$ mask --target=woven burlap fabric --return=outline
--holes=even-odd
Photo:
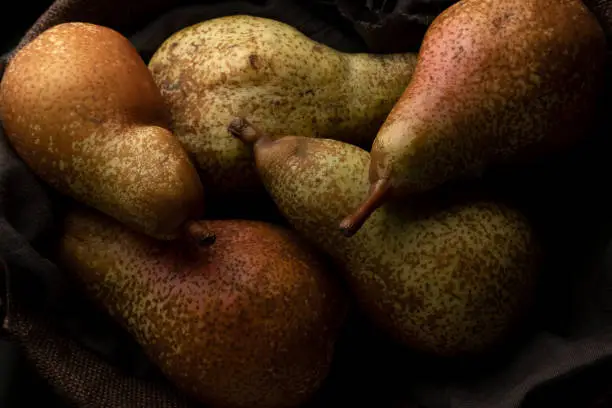
[[[607,244],[612,238],[612,218],[598,215],[612,205],[602,194],[593,194],[585,188],[582,179],[597,174],[596,184],[607,185],[612,174],[612,166],[607,165],[611,143],[604,141],[610,124],[597,124],[600,141],[553,165],[547,170],[557,181],[549,183],[546,175],[535,175],[526,170],[527,178],[542,191],[542,201],[529,196],[526,201],[542,203],[531,209],[553,233],[553,252],[578,254],[571,262],[563,261],[551,266],[547,285],[554,281],[555,287],[546,289],[538,313],[538,327],[517,346],[512,358],[495,370],[468,380],[447,379],[435,369],[406,364],[397,366],[411,375],[396,378],[388,373],[375,355],[368,364],[354,364],[355,374],[343,387],[344,392],[369,394],[388,393],[394,396],[380,395],[380,405],[373,398],[365,405],[437,408],[505,408],[522,404],[527,407],[568,406],[602,408],[612,406],[612,313],[612,289],[612,265],[606,261],[612,254]],[[79,320],[69,329],[63,317],[70,308],[64,301],[73,291],[62,272],[49,259],[55,224],[61,216],[62,200],[39,182],[15,155],[0,131],[0,255],[2,267],[0,317],[6,314],[5,329],[6,336],[19,345],[30,365],[68,403],[77,407],[188,407],[197,405],[181,396],[168,382],[119,367],[112,359],[112,351],[91,344],[78,334]],[[362,0],[319,1],[295,0],[260,1],[100,0],[57,0],[23,37],[20,47],[50,26],[66,21],[86,21],[113,27],[129,37],[146,59],[170,33],[193,23],[227,14],[246,13],[279,19],[297,27],[316,40],[346,51],[398,51],[416,49],[426,26],[451,1],[379,2]],[[612,7],[605,0],[589,0],[588,4],[596,14],[607,33],[612,34]],[[317,406],[338,406],[339,398],[333,403],[322,398]],[[598,238],[589,226],[594,223],[603,231]],[[523,180],[507,188],[514,191],[523,189]],[[351,406],[358,406],[367,400],[355,397]],[[363,352],[359,350],[344,359],[350,361]],[[415,371],[428,371],[427,376],[413,375]],[[565,277],[565,269],[574,271],[570,279]],[[368,377],[359,383],[361,372]]]
[[[189,402],[166,384],[148,381],[126,375],[72,339],[59,333],[51,320],[42,320],[31,313],[20,313],[14,310],[10,315],[10,322],[9,326],[11,337],[21,344],[26,358],[36,369],[37,373],[50,383],[57,392],[72,406],[87,408],[145,407],[156,408],[196,408],[196,404]]]

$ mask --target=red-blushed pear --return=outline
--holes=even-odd
[[[59,264],[79,281],[91,298],[101,305],[129,331],[166,376],[181,389],[213,408],[275,408],[296,407],[310,399],[327,376],[334,351],[334,345],[346,312],[346,298],[334,277],[307,243],[291,231],[271,224],[242,220],[198,221],[200,229],[214,231],[217,239],[192,252],[179,241],[159,241],[131,230],[98,212],[79,209],[70,213],[66,219],[59,249]]]
[[[365,195],[361,204],[345,211],[355,211],[341,222],[340,227],[348,237],[355,233],[371,213],[388,199],[400,199],[432,189],[452,179],[474,176],[491,165],[517,163],[567,148],[587,134],[595,109],[597,93],[601,83],[606,53],[606,42],[603,31],[596,19],[580,0],[461,0],[438,16],[426,32],[412,80],[380,129],[372,146],[369,170],[370,189]]]

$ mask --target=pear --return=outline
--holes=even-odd
[[[334,351],[335,342],[346,313],[346,297],[317,255],[293,232],[273,225],[256,221],[236,220],[201,221],[197,223],[203,230],[216,231],[216,239],[197,251],[189,251],[177,241],[159,241],[133,231],[97,212],[77,208],[67,215],[59,249],[59,264],[74,275],[88,293],[125,327],[142,346],[145,352],[178,387],[211,407],[294,407],[309,399],[327,376]]]
[[[174,132],[188,151],[193,154],[206,187],[222,196],[263,190],[248,150],[238,141],[227,137],[227,125],[235,115],[247,116],[263,129],[272,134],[287,132],[306,136],[334,138],[370,148],[378,129],[408,84],[416,62],[416,54],[373,55],[361,53],[343,53],[312,40],[290,25],[270,19],[245,15],[233,15],[209,20],[186,28],[169,37],[150,59],[149,68],[172,112]]]
[[[346,207],[356,205],[368,189],[369,154],[360,148],[337,140],[287,136],[274,140],[242,118],[236,118],[229,126],[230,133],[253,146],[257,169],[267,190],[284,216],[295,230],[333,258],[365,313],[391,337],[415,350],[438,356],[471,356],[485,353],[501,343],[514,331],[532,302],[538,270],[538,246],[530,224],[518,211],[494,201],[479,199],[448,199],[441,202],[414,200],[411,205],[390,203],[383,206],[371,216],[356,235],[348,240],[336,226]]]
[[[0,84],[0,116],[8,139],[18,154],[37,176],[60,192],[109,215],[137,230],[160,239],[173,239],[194,227],[190,220],[200,218],[204,208],[203,188],[196,170],[180,143],[168,129],[171,123],[170,114],[144,62],[127,39],[113,29],[86,23],[64,23],[48,29],[20,50],[9,63]]]
[[[475,177],[491,165],[516,164],[566,149],[587,134],[601,83],[606,52],[606,42],[603,31],[595,18],[580,0],[519,0],[502,2],[495,0],[462,0],[449,8],[436,18],[427,31],[420,50],[413,78],[381,128],[371,149],[370,182],[372,186],[362,205],[342,222],[341,227],[349,237],[381,203],[390,198],[398,199],[432,189],[454,179]]]

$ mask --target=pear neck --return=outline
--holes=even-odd
[[[354,92],[364,93],[369,96],[373,90],[370,84],[375,84],[375,88],[382,94],[394,94],[402,91],[407,85],[411,78],[416,66],[417,60],[417,53],[398,53],[396,54],[356,54],[349,57],[351,78],[348,79],[353,86]],[[364,78],[372,78],[372,81],[364,81]],[[364,84],[363,88],[360,84]]]

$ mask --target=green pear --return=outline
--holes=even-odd
[[[99,213],[77,208],[67,216],[59,248],[59,264],[74,275],[91,297],[121,323],[142,346],[145,352],[178,387],[211,407],[240,408],[296,407],[310,399],[326,378],[334,352],[335,341],[346,314],[346,297],[317,255],[293,232],[267,223],[239,220],[198,221],[200,229],[212,231],[208,245],[196,251],[178,241],[159,241],[133,231]]]
[[[370,147],[378,129],[408,84],[416,62],[416,54],[373,55],[361,53],[343,53],[312,40],[290,25],[270,19],[245,15],[235,15],[209,20],[186,28],[169,37],[154,54],[148,66],[172,112],[174,133],[193,156],[200,169],[203,182],[210,189],[221,194],[262,190],[248,150],[238,141],[227,137],[227,124],[236,115],[247,116],[263,129],[273,134],[287,131],[305,136],[334,138]]]
[[[598,90],[602,83],[606,53],[606,42],[602,27],[581,0],[462,0],[444,11],[428,29],[421,47],[413,78],[381,128],[371,149],[370,180],[372,187],[370,194],[366,193],[364,206],[370,209],[359,208],[341,223],[348,236],[355,232],[371,212],[387,199],[404,197],[429,190],[454,179],[475,177],[488,167],[501,164],[516,164],[568,148],[588,133],[595,109]]]
[[[282,213],[299,233],[333,258],[341,269],[356,298],[370,318],[397,340],[417,350],[443,356],[471,355],[486,352],[504,340],[513,330],[531,304],[537,275],[538,253],[536,241],[530,225],[518,211],[493,201],[452,200],[433,206],[416,200],[410,205],[386,204],[371,216],[356,235],[348,240],[337,227],[346,206],[356,205],[368,190],[369,153],[358,147],[335,140],[288,136],[274,140],[241,118],[236,118],[228,127],[232,134],[253,146],[256,164],[264,185]]]

